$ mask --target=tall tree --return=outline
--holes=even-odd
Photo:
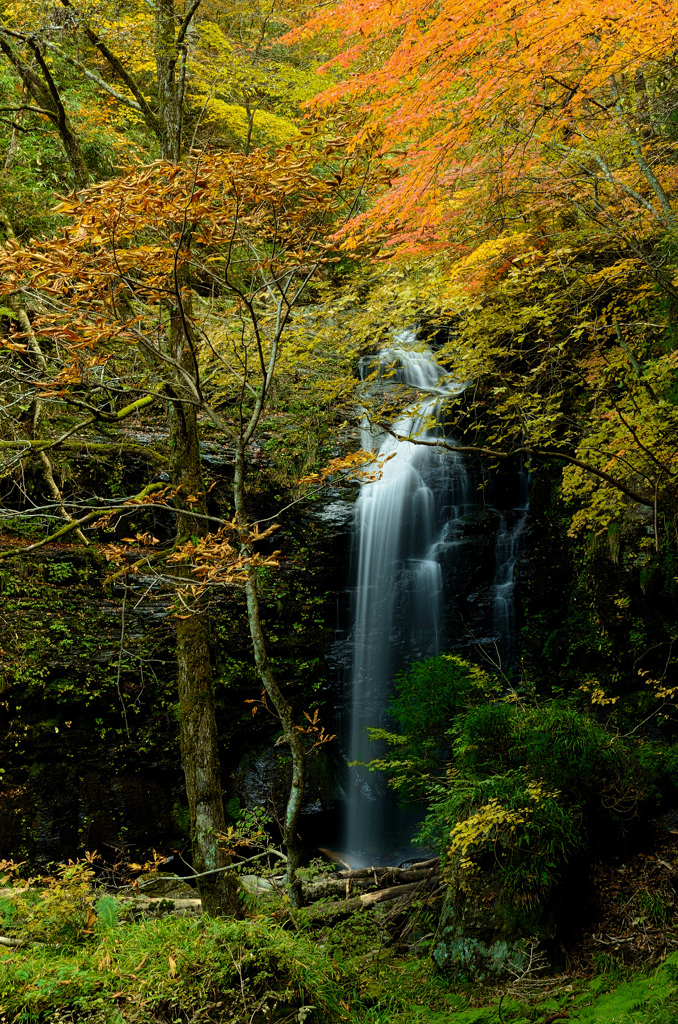
[[[177,593],[177,658],[183,760],[193,828],[194,866],[201,874],[224,866],[218,835],[224,828],[215,729],[204,567],[218,565],[209,577],[210,586],[239,577],[246,587],[249,622],[257,669],[279,717],[292,752],[294,778],[285,827],[291,895],[298,900],[295,872],[299,857],[298,820],[304,784],[304,753],[291,709],[270,668],[259,608],[257,528],[249,524],[245,487],[245,456],[264,411],[293,313],[309,281],[333,255],[336,220],[350,215],[365,176],[361,160],[318,175],[316,149],[303,144],[274,154],[204,156],[184,168],[167,162],[103,185],[60,207],[70,222],[58,238],[25,248],[12,241],[0,253],[6,296],[25,295],[35,312],[29,332],[20,320],[5,344],[6,364],[22,374],[16,355],[36,337],[61,339],[53,360],[36,365],[31,385],[36,392],[91,411],[85,419],[38,442],[18,438],[5,452],[57,450],[102,421],[115,425],[132,405],[139,411],[162,399],[170,407],[171,500],[178,522],[171,574]],[[199,448],[199,417],[208,421],[235,445],[234,522],[210,536]],[[97,410],[96,390],[84,401],[81,391],[91,389],[91,367],[107,365],[114,358],[125,367],[126,384],[112,413]],[[217,873],[200,880],[206,909],[213,913],[228,904],[233,894]],[[199,303],[186,282],[199,279],[212,298]],[[96,519],[90,512],[53,534],[59,537]],[[229,417],[219,410],[227,395],[234,406]],[[203,373],[206,359],[212,362],[210,374]],[[95,387],[105,386],[106,371]]]

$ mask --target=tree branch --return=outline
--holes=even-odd
[[[84,64],[63,51],[59,46],[49,40],[45,39],[43,44],[59,55],[59,57],[78,70],[88,79],[95,83],[102,89],[122,103],[138,112],[143,113],[142,109],[138,102],[130,98],[119,92],[103,79],[99,76],[89,70]]]
[[[577,458],[558,451],[543,450],[530,446],[522,446],[510,452],[506,452],[475,446],[454,445],[442,439],[434,440],[426,440],[397,434],[390,425],[379,421],[377,425],[399,441],[408,441],[413,444],[441,448],[463,454],[483,455],[492,458],[507,459],[519,454],[528,454],[536,457],[557,459],[576,466],[603,480],[637,503],[649,508],[654,508],[654,499],[646,497],[604,471],[597,468]]]
[[[82,526],[102,516],[122,512],[131,507],[132,503],[142,502],[143,498],[165,486],[162,482],[149,485],[136,495],[123,504],[112,508],[98,508],[77,520],[72,520],[45,538],[28,546],[14,549],[4,552],[0,552],[0,560],[4,560],[9,558],[20,557],[52,542],[62,538],[73,530],[77,530]]]
[[[158,136],[161,131],[161,122],[143,95],[139,86],[135,80],[124,67],[120,60],[90,27],[87,23],[83,23],[83,30],[91,43],[102,55],[130,91],[139,105],[141,111],[150,129]],[[68,0],[61,0],[63,6],[74,11],[73,4]]]
[[[176,42],[177,51],[182,46],[187,32],[191,22],[194,16],[202,2],[202,0],[194,0],[184,18],[177,35]]]

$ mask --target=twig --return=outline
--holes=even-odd
[[[200,873],[195,873],[189,877],[195,879],[235,869],[243,865],[262,858],[270,854],[281,860],[286,861],[286,856],[279,851],[274,849],[267,849],[261,853],[240,861],[219,868],[213,869]]]

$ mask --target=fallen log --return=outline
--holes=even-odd
[[[150,897],[138,896],[116,897],[121,909],[134,917],[165,916],[169,913],[175,916],[199,916],[202,911],[201,899],[197,898]]]
[[[421,887],[419,882],[413,882],[406,884],[402,884],[385,889],[365,894],[359,897],[360,903],[364,906],[369,906],[373,904],[390,901],[401,897]]]
[[[391,874],[398,876],[405,872],[421,871],[433,868],[439,866],[440,858],[436,857],[423,861],[409,864],[404,868],[392,866],[375,866],[366,868],[352,869],[336,872],[338,878],[357,878],[374,877],[379,878],[385,875]]]
[[[373,889],[386,889],[399,884],[422,882],[437,876],[437,871],[432,868],[425,870],[399,869],[379,869],[369,873],[365,871],[358,874],[339,873],[339,878],[334,874],[303,885],[304,901],[308,903],[337,896],[347,898],[351,895]]]
[[[413,898],[421,893],[429,896],[437,894],[440,888],[437,877],[429,880],[407,883],[363,894],[355,898],[340,900],[317,904],[309,908],[307,912],[312,921],[329,920],[335,917],[346,915],[378,903],[389,902],[407,898]]]
[[[354,867],[346,871],[337,871],[339,879],[364,879],[375,873],[378,879],[382,874],[388,874],[389,872],[410,871],[419,871],[431,867],[436,867],[440,862],[440,857],[432,857],[428,860],[418,860],[414,864],[410,864],[406,867],[383,867],[379,866],[369,867]]]
[[[387,867],[378,867],[355,869],[340,871],[308,883],[303,886],[304,899],[307,904],[336,896],[348,899],[351,895],[373,889],[386,890],[398,885],[425,882],[439,875],[439,858],[433,858],[426,861],[413,864],[405,868]]]
[[[351,894],[359,893],[374,887],[375,883],[372,878],[364,878],[345,880],[330,876],[319,880],[303,884],[302,889],[305,904],[335,897],[348,898]]]

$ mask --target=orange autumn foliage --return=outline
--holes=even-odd
[[[581,203],[582,178],[588,190],[594,175],[597,201],[619,223],[635,217],[643,231],[650,225],[674,223],[668,197],[676,185],[672,141],[653,117],[638,130],[648,99],[659,97],[671,78],[678,35],[678,2],[672,0],[485,0],[348,0],[322,7],[301,30],[306,34],[335,32],[341,52],[330,62],[344,68],[344,78],[321,96],[319,103],[351,102],[368,114],[365,126],[383,132],[382,150],[394,171],[391,186],[352,226],[353,234],[389,230],[392,244],[405,251],[434,249],[455,244],[463,254],[473,249],[479,239],[495,236],[528,215],[545,220],[564,204]]]

